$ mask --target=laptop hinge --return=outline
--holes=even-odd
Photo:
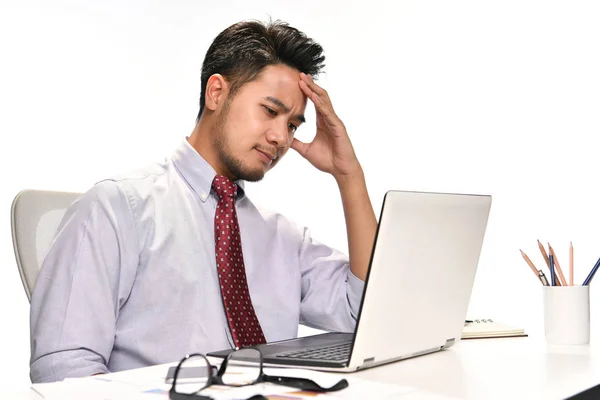
[[[446,340],[446,343],[443,347],[442,345],[442,349],[445,349],[450,347],[455,344],[455,338],[451,338]]]
[[[374,357],[369,357],[371,358],[364,359],[363,362],[363,366],[368,364],[372,364],[374,361]]]

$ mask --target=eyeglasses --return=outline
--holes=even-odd
[[[188,355],[181,360],[175,370],[172,386],[169,392],[169,399],[174,400],[213,400],[209,397],[198,393],[212,385],[220,385],[234,387],[239,387],[268,382],[313,392],[327,392],[338,391],[349,386],[346,379],[342,379],[334,385],[328,388],[319,385],[310,379],[267,375],[263,372],[263,358],[261,353],[258,349],[246,348],[233,351],[225,358],[217,372],[217,368],[213,366],[203,354],[194,354]],[[237,363],[251,367],[247,368],[231,368],[230,365]],[[253,400],[266,399],[261,395],[250,398]]]

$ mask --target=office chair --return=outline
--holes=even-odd
[[[23,190],[16,195],[13,201],[11,209],[11,225],[13,245],[18,268],[25,291],[29,301],[36,281],[37,275],[56,232],[66,210],[80,195],[80,193],[62,192],[38,190]]]

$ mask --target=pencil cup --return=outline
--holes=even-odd
[[[590,316],[589,285],[584,286],[544,286],[544,312],[545,334],[547,344],[568,345],[584,345],[589,344],[590,336]]]

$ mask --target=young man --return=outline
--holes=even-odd
[[[229,347],[241,347],[296,337],[299,322],[326,330],[353,331],[363,289],[376,228],[376,218],[367,193],[364,176],[342,121],[336,116],[327,92],[312,81],[323,66],[322,48],[303,33],[283,23],[238,22],[217,35],[207,53],[202,67],[200,107],[196,127],[175,151],[170,160],[133,174],[100,182],[76,201],[66,214],[40,271],[31,304],[31,381],[45,382],[176,361],[191,351],[204,353]],[[243,192],[243,181],[259,181],[292,147],[319,170],[333,175],[339,187],[346,220],[350,253],[348,257],[311,239],[306,229],[300,229],[282,216],[258,209]],[[317,116],[317,133],[312,143],[301,143],[293,135],[303,121],[308,98],[314,104]]]

